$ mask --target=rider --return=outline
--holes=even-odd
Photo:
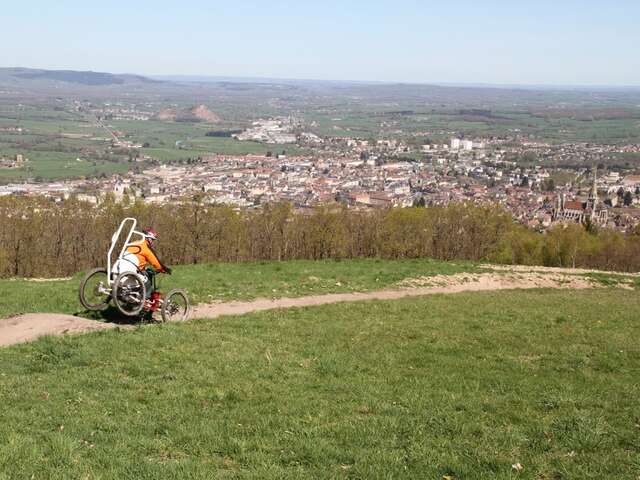
[[[158,234],[152,228],[143,229],[143,240],[129,244],[126,249],[126,253],[123,259],[134,264],[139,271],[146,273],[145,278],[145,283],[147,298],[152,294],[153,276],[157,273],[166,273],[171,274],[171,269],[163,264],[159,259],[153,247],[154,242],[158,239]]]

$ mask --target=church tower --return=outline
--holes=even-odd
[[[587,209],[589,214],[592,221],[596,219],[596,211],[598,204],[597,179],[597,167],[594,167],[593,185],[590,191],[589,196],[587,202]]]

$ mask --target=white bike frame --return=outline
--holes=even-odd
[[[143,233],[136,230],[137,224],[137,220],[134,218],[128,217],[121,222],[119,227],[113,235],[111,239],[111,244],[107,256],[107,281],[111,287],[113,282],[112,275],[112,271],[113,267],[117,262],[122,260],[126,252],[127,247],[131,245],[131,240],[134,235],[139,235],[143,241],[145,237]],[[130,224],[126,238],[123,246],[114,262],[112,262],[112,256],[119,239],[127,224]]]

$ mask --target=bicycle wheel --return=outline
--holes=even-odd
[[[146,296],[146,288],[143,279],[137,273],[131,272],[125,272],[118,275],[114,283],[113,292],[113,297],[114,303],[118,309],[123,315],[130,316],[138,316],[144,307]]]
[[[96,268],[87,273],[80,284],[79,291],[79,300],[83,307],[91,311],[104,311],[108,306],[111,296],[111,289],[108,283],[108,278],[106,269],[100,268]]]
[[[164,322],[173,321],[181,321],[187,318],[189,311],[189,303],[185,290],[173,289],[164,298],[161,310],[161,317]]]

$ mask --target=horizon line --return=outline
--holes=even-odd
[[[513,83],[491,82],[429,81],[371,80],[333,79],[278,77],[263,76],[196,74],[150,74],[127,72],[121,72],[117,73],[112,71],[86,69],[62,68],[47,68],[16,66],[0,67],[0,69],[16,69],[50,71],[67,71],[71,72],[122,75],[144,77],[154,80],[175,81],[181,81],[191,83],[204,83],[213,81],[259,82],[263,81],[333,83],[380,85],[431,86],[444,87],[503,89],[554,90],[587,90],[591,89],[602,90],[627,90],[640,89],[640,84],[613,84],[589,83],[577,84],[555,83]]]

